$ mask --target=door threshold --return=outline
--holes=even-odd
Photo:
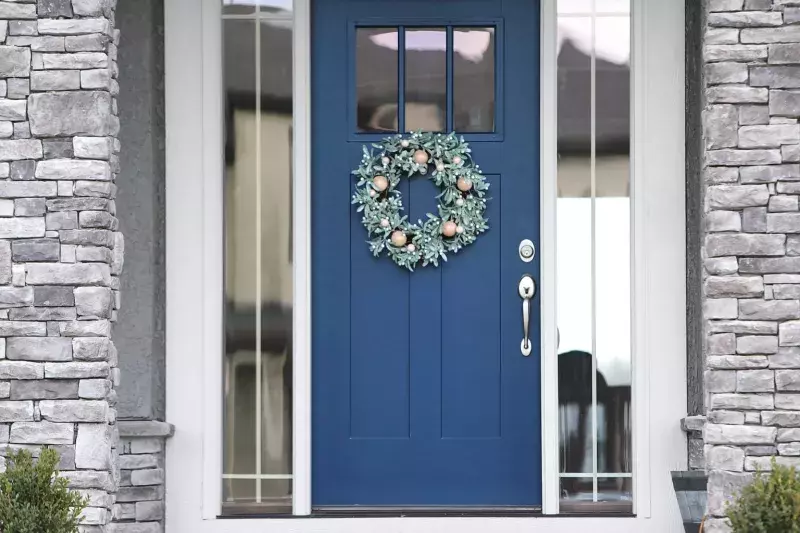
[[[313,508],[312,515],[323,517],[500,517],[523,516],[542,516],[541,506],[520,507],[500,506],[481,507],[477,506],[442,506],[398,507],[392,506],[388,507],[370,506],[324,506]]]

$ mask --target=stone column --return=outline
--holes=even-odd
[[[731,530],[723,517],[726,504],[752,476],[757,467],[767,470],[774,455],[780,464],[800,466],[800,236],[800,163],[800,0],[708,0],[704,40],[705,107],[704,118],[705,166],[704,323],[706,334],[706,370],[705,379],[707,422],[704,433],[706,464],[709,475],[709,512],[713,517],[706,530],[711,533]]]
[[[111,323],[115,318],[122,257],[122,237],[117,231],[114,202],[118,157],[116,98],[118,92],[116,57],[118,35],[114,29],[115,0],[0,0],[0,359],[0,442],[8,442],[8,448],[54,446],[61,452],[63,475],[91,499],[83,519],[85,532],[102,532],[109,521],[117,485],[114,387],[118,377],[117,354],[111,339]]]

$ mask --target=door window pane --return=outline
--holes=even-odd
[[[405,131],[418,131],[440,132],[445,130],[446,124],[447,94],[447,38],[445,28],[416,28],[406,29],[405,36]]]
[[[398,132],[398,32],[396,28],[356,28],[356,78],[357,124],[359,132]]]
[[[494,132],[495,100],[495,36],[493,28],[455,28],[453,32],[453,98],[454,130],[461,132]]]
[[[559,0],[558,112],[557,295],[559,350],[560,470],[562,474],[562,511],[630,512],[632,508],[630,481],[632,469],[631,384],[631,299],[630,96],[630,33],[629,0]]]
[[[225,315],[223,465],[223,515],[290,512],[292,477],[292,259],[291,255],[292,59],[291,7],[287,2],[260,1],[261,11],[223,13],[223,79],[226,104],[225,129]]]

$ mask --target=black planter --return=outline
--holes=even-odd
[[[672,473],[673,485],[683,521],[686,533],[698,533],[706,511],[707,501],[707,474],[703,471],[677,471]]]

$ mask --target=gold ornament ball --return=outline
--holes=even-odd
[[[374,188],[380,192],[382,192],[386,190],[388,186],[388,182],[387,178],[381,175],[373,177],[373,182]]]
[[[457,181],[457,187],[460,191],[464,192],[468,192],[472,187],[472,182],[468,178],[460,177],[459,177]]]
[[[452,237],[456,234],[457,230],[457,226],[453,221],[448,221],[443,224],[442,229],[442,234],[446,237]]]
[[[453,163],[457,165],[461,164],[462,160],[459,156],[455,156],[453,159]]]
[[[406,235],[401,231],[394,231],[391,236],[391,241],[394,246],[398,247],[402,247],[406,244],[407,240]]]
[[[415,162],[416,163],[422,165],[427,163],[429,159],[428,154],[423,150],[418,150],[414,152],[413,158]]]

